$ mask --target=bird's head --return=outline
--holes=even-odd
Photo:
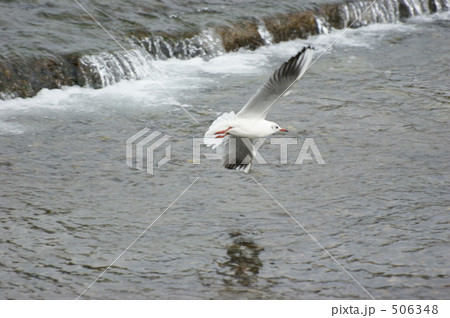
[[[279,125],[273,122],[271,124],[271,128],[273,132],[271,133],[282,132],[288,132],[288,130],[280,127]]]

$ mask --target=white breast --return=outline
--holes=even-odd
[[[234,135],[239,137],[254,138],[261,138],[266,137],[270,135],[274,132],[271,127],[271,123],[265,120],[257,120],[257,121],[250,119],[241,118],[237,118],[231,127],[233,127],[229,132]]]

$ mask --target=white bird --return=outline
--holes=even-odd
[[[248,173],[251,168],[253,158],[255,154],[253,143],[254,138],[263,138],[280,131],[287,132],[287,130],[272,122],[264,119],[272,106],[279,98],[288,94],[291,87],[294,83],[301,79],[311,63],[314,49],[311,45],[303,48],[298,54],[292,57],[275,71],[266,84],[259,89],[250,99],[244,107],[236,114],[234,112],[224,113],[213,122],[204,136],[204,144],[214,147],[223,146],[223,164],[225,168],[242,171]]]

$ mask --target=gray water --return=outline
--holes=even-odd
[[[170,35],[196,33],[212,25],[228,24],[239,19],[244,20],[260,18],[281,13],[310,9],[324,3],[334,3],[338,0],[278,0],[276,7],[271,0],[231,0],[225,1],[203,0],[189,1],[188,5],[184,0],[144,1],[136,0],[105,0],[89,1],[77,0],[81,5],[89,11],[111,34],[119,39],[129,37],[129,33],[150,32],[156,34],[166,34]],[[101,52],[105,50],[117,50],[116,43],[110,41],[109,36],[94,23],[91,18],[79,5],[75,0],[59,1],[37,0],[22,0],[18,1],[0,0],[0,61],[4,58],[18,58],[28,56],[40,56],[55,53],[64,54],[76,52]]]
[[[207,61],[197,58],[185,61],[172,59],[154,62],[150,72],[199,121],[198,125],[168,98],[152,80],[126,81],[98,90],[77,87],[41,91],[35,98],[0,101],[0,297],[10,299],[75,299],[193,182],[199,178],[117,261],[81,298],[88,299],[363,299],[370,298],[277,204],[254,180],[258,181],[288,211],[377,299],[445,299],[450,294],[449,243],[449,157],[450,153],[449,64],[450,26],[448,12],[439,15],[415,18],[403,24],[378,24],[349,31],[314,64],[290,95],[280,100],[268,117],[289,130],[288,137],[313,138],[326,163],[320,166],[315,160],[293,165],[300,146],[290,146],[288,165],[278,164],[279,152],[277,146],[266,143],[260,150],[268,165],[256,164],[249,175],[224,170],[219,161],[203,159],[200,165],[192,165],[192,137],[201,137],[220,111],[238,110],[278,65],[307,43],[315,44],[317,57],[343,31],[259,48],[252,52],[243,50],[222,55]],[[145,126],[171,136],[172,160],[151,175],[125,165],[125,141]]]

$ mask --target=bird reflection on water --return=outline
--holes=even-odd
[[[219,274],[225,275],[224,282],[227,285],[233,285],[238,284],[247,287],[251,286],[257,280],[257,276],[262,265],[259,255],[263,248],[259,246],[251,239],[243,237],[241,232],[233,232],[229,234],[233,238],[233,243],[227,247],[227,254],[228,260],[219,264],[226,271],[219,271]]]

